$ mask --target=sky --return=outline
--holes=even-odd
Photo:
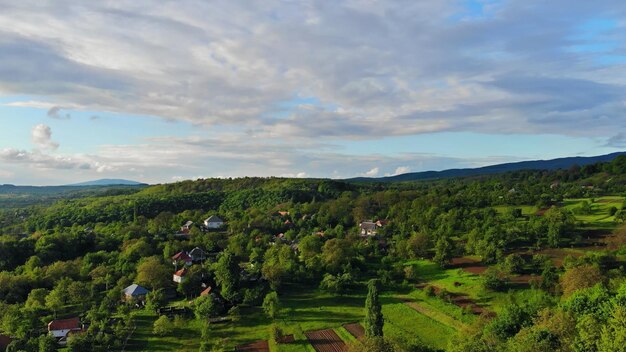
[[[0,1],[0,184],[57,185],[103,178],[122,178],[151,183],[164,183],[196,178],[258,176],[343,178],[481,166],[515,161],[599,155],[626,149],[626,2],[622,0],[575,1],[495,0],[300,0],[220,0]]]

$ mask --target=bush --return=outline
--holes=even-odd
[[[172,333],[174,328],[173,324],[167,316],[163,315],[162,315],[154,322],[153,329],[153,333],[159,336],[164,336]]]
[[[489,267],[481,276],[481,281],[483,288],[490,290],[497,291],[502,291],[506,289],[509,283],[509,279],[507,275],[499,269],[494,267]]]
[[[593,287],[594,285],[603,281],[603,277],[602,274],[597,266],[587,265],[571,268],[564,273],[560,279],[564,297],[567,297],[576,291],[580,289]]]
[[[244,289],[243,292],[243,303],[252,306],[257,306],[261,305],[264,295],[264,291],[262,287],[258,286],[257,287],[249,289]]]
[[[517,254],[511,254],[505,258],[503,265],[504,270],[512,274],[519,274],[523,271],[525,263],[524,259],[519,255]]]
[[[283,338],[284,334],[281,328],[276,324],[272,324],[270,327],[270,337],[276,342],[278,342]]]
[[[431,285],[426,285],[423,290],[426,295],[430,297],[434,297],[435,295],[435,288]]]

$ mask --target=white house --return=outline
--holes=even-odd
[[[74,317],[74,318],[54,320],[48,324],[48,330],[49,334],[58,339],[61,344],[65,342],[68,335],[72,332],[77,332],[82,331],[82,327],[80,321],[78,317]]]
[[[377,234],[377,229],[378,227],[376,223],[372,221],[364,221],[359,224],[359,227],[361,231],[361,235],[364,236],[373,236]]]
[[[204,226],[209,229],[214,229],[221,228],[224,224],[223,220],[218,217],[219,216],[212,215],[204,221]]]
[[[177,271],[173,274],[173,281],[177,283],[181,283],[185,281],[187,272],[187,268],[184,268]]]

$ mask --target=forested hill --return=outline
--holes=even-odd
[[[548,160],[539,160],[500,164],[477,168],[453,169],[438,171],[431,171],[408,173],[394,176],[375,178],[362,177],[349,179],[346,181],[359,182],[392,182],[407,181],[426,180],[485,175],[524,170],[546,170],[567,169],[574,166],[583,166],[603,162],[609,162],[621,155],[626,155],[626,152],[618,152],[599,156],[587,157],[571,157]]]
[[[188,210],[219,213],[238,217],[241,212],[257,209],[263,212],[283,206],[306,203],[313,204],[344,199],[352,201],[358,196],[387,191],[392,192],[410,192],[422,196],[436,192],[453,195],[451,202],[473,204],[478,207],[503,204],[534,204],[560,198],[582,196],[590,192],[595,194],[612,193],[623,193],[626,182],[626,156],[622,156],[609,163],[599,163],[564,170],[546,171],[526,170],[480,177],[478,183],[476,177],[413,183],[372,183],[358,184],[325,179],[251,178],[227,179],[203,179],[151,186],[144,188],[113,188],[103,193],[76,195],[69,199],[62,199],[47,207],[22,210],[29,213],[28,221],[22,223],[21,230],[31,231],[49,229],[60,226],[84,225],[116,221],[129,222],[138,217],[153,218],[164,212],[179,213]],[[360,220],[352,214],[339,222],[352,226]],[[334,217],[340,211],[334,208],[328,210]],[[553,184],[563,184],[557,189],[550,189]],[[376,214],[362,215],[371,217]]]
[[[0,334],[13,339],[9,351],[52,351],[58,348],[47,332],[48,322],[75,317],[90,326],[85,332],[68,337],[68,351],[156,350],[183,351],[232,351],[237,346],[282,335],[281,328],[295,339],[294,347],[313,346],[303,331],[343,331],[343,324],[363,321],[364,287],[372,277],[378,279],[386,297],[381,301],[386,335],[406,348],[391,351],[439,351],[447,347],[452,352],[574,350],[574,340],[585,338],[589,346],[604,346],[617,331],[626,336],[621,319],[626,313],[626,273],[626,235],[608,238],[604,248],[595,244],[626,219],[626,155],[612,161],[552,171],[523,170],[501,174],[416,182],[354,183],[323,179],[254,178],[204,179],[65,198],[52,203],[0,210]],[[151,291],[143,297],[130,296],[127,290],[138,286]],[[582,291],[595,283],[609,283],[602,291]],[[585,351],[612,351],[620,349],[581,347]],[[610,245],[621,251],[598,252]],[[210,219],[220,218],[216,227],[208,225]]]

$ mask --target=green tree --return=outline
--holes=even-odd
[[[41,352],[53,352],[57,351],[57,346],[56,339],[53,337],[49,335],[43,335],[38,338],[38,351]]]
[[[46,304],[46,308],[52,311],[56,319],[57,312],[65,305],[66,290],[60,287],[56,287],[47,295],[45,300]]]
[[[216,283],[221,286],[221,295],[227,300],[232,302],[236,300],[238,296],[239,283],[240,279],[240,269],[235,257],[232,253],[227,250],[225,250],[219,259],[214,265]]]
[[[197,319],[201,320],[216,316],[218,315],[221,310],[221,307],[212,295],[206,295],[200,297],[195,300],[195,304],[194,313]]]
[[[168,335],[172,333],[174,329],[174,326],[172,322],[167,316],[163,315],[162,315],[154,322],[153,327],[153,333],[159,336],[164,336]]]
[[[280,301],[276,292],[272,291],[266,295],[263,301],[262,307],[267,316],[272,319],[276,319],[279,315],[280,311]]]
[[[172,271],[169,266],[165,265],[161,257],[157,256],[153,256],[145,259],[137,266],[137,282],[141,285],[148,287],[152,290],[156,290],[170,286]]]
[[[442,235],[437,241],[435,247],[435,256],[433,257],[433,261],[443,267],[448,264],[453,255],[454,245],[452,241],[448,236]]]
[[[29,294],[27,300],[25,304],[26,307],[32,309],[44,309],[46,306],[46,297],[48,294],[48,290],[44,288],[38,288],[32,290]]]
[[[365,316],[364,325],[366,337],[383,337],[383,332],[384,318],[383,318],[381,305],[379,301],[379,282],[377,279],[373,279],[368,282],[368,292],[365,304]]]

